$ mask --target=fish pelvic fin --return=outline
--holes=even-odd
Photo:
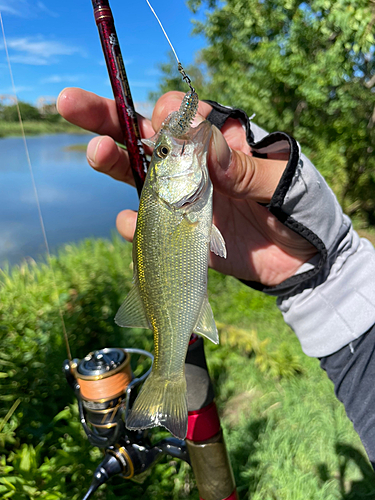
[[[119,309],[115,317],[115,321],[119,326],[124,327],[142,328],[149,329],[150,325],[146,315],[142,300],[140,296],[138,283],[134,282],[125,300]]]
[[[226,259],[227,257],[227,251],[225,241],[219,229],[213,224],[212,223],[211,233],[210,248],[211,252],[212,252],[221,257]]]
[[[165,427],[172,435],[180,439],[185,439],[187,432],[188,412],[187,407],[186,382],[184,374],[171,380],[162,377],[156,372],[152,372],[146,380],[131,409],[126,419],[126,428],[133,430],[138,430],[161,426]]]
[[[199,315],[197,323],[194,329],[194,333],[204,336],[215,344],[219,344],[219,340],[218,331],[215,322],[212,310],[208,300],[208,296],[206,295],[203,301],[202,307]]]

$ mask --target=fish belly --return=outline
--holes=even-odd
[[[140,208],[135,239],[135,260],[141,297],[145,307],[146,315],[153,329],[155,346],[155,369],[164,371],[166,375],[175,376],[184,364],[188,342],[198,318],[207,289],[207,274],[209,249],[208,236],[209,227],[204,228],[205,220],[192,224],[185,218],[168,208],[151,195],[149,200]]]
[[[209,232],[211,225],[211,211],[209,205],[197,218],[199,222],[193,224],[179,213],[171,210],[151,194],[147,197],[144,192],[139,211],[133,249],[133,255],[139,287],[140,296],[143,302],[147,318],[153,330],[155,355],[153,369],[136,400],[127,422],[127,427],[134,429],[144,428],[162,425],[179,438],[185,438],[187,427],[186,383],[184,373],[185,358],[190,337],[197,322],[207,290],[207,276],[209,245]]]

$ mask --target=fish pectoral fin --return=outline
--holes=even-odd
[[[212,341],[213,343],[218,344],[219,342],[218,331],[215,322],[211,306],[210,305],[206,294],[200,313],[197,323],[194,329],[194,332],[203,336]]]
[[[115,321],[118,325],[123,327],[144,328],[150,329],[151,327],[145,313],[144,306],[142,300],[140,296],[138,282],[134,283],[125,300],[119,309],[115,317]]]
[[[212,225],[211,232],[210,249],[212,252],[221,257],[226,258],[227,256],[227,251],[225,241],[221,233],[217,227],[213,224]]]

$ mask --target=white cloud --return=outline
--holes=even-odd
[[[55,74],[40,80],[40,83],[44,84],[49,83],[62,83],[66,82],[70,83],[75,82],[82,80],[85,77],[82,75],[59,75]]]
[[[43,2],[39,1],[35,3],[29,0],[0,0],[0,12],[12,15],[23,18],[33,18],[38,17],[43,14],[53,17],[58,17],[58,14],[49,9]]]
[[[32,65],[47,65],[58,61],[58,56],[68,56],[76,54],[81,54],[81,56],[85,56],[84,52],[80,49],[71,45],[57,41],[46,39],[42,36],[34,36],[32,37],[25,37],[8,39],[7,43],[11,61],[17,63]],[[4,46],[0,45],[0,50]]]
[[[37,1],[37,7],[42,11],[48,14],[49,16],[54,17],[59,17],[59,14],[56,13],[52,11],[47,7],[45,6],[43,2],[39,1],[38,3]]]
[[[51,64],[50,63],[47,59],[31,55],[18,55],[14,56],[10,56],[10,59],[12,63],[24,64],[28,65],[39,66]]]
[[[17,16],[23,17],[22,12],[22,10],[17,9],[6,3],[0,2],[0,12],[2,13],[6,13]]]
[[[15,89],[12,87],[4,88],[0,88],[0,94],[13,95],[14,95],[14,90],[15,90],[16,94],[27,91],[33,91],[34,89],[33,87],[25,86],[16,86]]]

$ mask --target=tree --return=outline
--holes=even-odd
[[[170,90],[178,90],[186,93],[189,89],[187,83],[182,79],[182,75],[178,70],[178,64],[172,51],[170,51],[168,55],[168,62],[159,64],[158,66],[163,75],[162,80],[159,85],[159,90],[156,92],[149,92],[149,99],[154,102],[163,94]],[[207,87],[207,82],[205,81],[205,77],[201,68],[197,65],[192,65],[184,66],[184,70],[191,80],[193,86],[196,90],[201,99]]]
[[[23,101],[19,101],[18,105],[19,105],[20,112],[22,117],[22,120],[26,121],[31,120],[40,120],[41,118],[40,114],[37,108]],[[15,104],[10,106],[4,106],[2,109],[1,116],[0,116],[2,120],[12,122],[18,122],[19,120],[17,107]]]
[[[366,0],[313,0],[304,2],[293,0],[189,0],[188,4],[194,13],[206,6],[205,22],[195,22],[194,32],[205,35],[208,45],[200,54],[200,60],[205,64],[209,83],[204,94],[225,104],[244,108],[251,116],[255,111],[257,123],[269,130],[283,130],[293,135],[331,184],[347,212],[359,216],[368,223],[375,224],[375,158],[373,151],[375,140],[375,67],[374,63],[375,41],[374,35],[375,15],[375,2]]]

